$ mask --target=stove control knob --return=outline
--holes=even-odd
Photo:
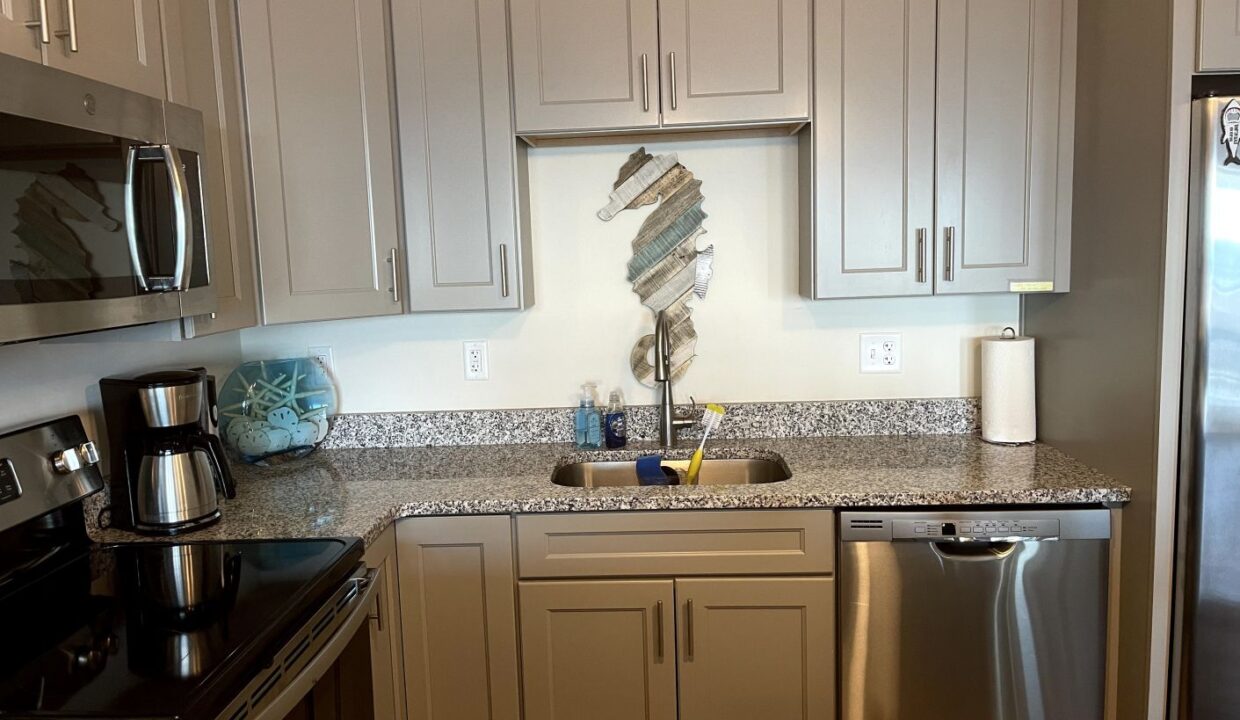
[[[85,465],[94,465],[99,462],[100,456],[95,443],[91,441],[87,441],[78,447],[78,452],[82,460]]]
[[[58,452],[52,456],[52,464],[56,472],[62,474],[68,474],[80,470],[83,466],[83,460],[78,448],[69,448]]]

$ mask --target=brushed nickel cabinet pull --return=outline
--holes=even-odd
[[[662,660],[664,656],[664,604],[661,600],[656,603],[655,627],[656,641],[657,659]]]
[[[921,283],[926,283],[926,263],[925,250],[926,228],[917,228],[916,233],[916,282]]]
[[[693,616],[693,600],[689,598],[686,602],[686,660],[692,660],[694,656],[694,639]]]
[[[502,243],[499,247],[500,258],[501,286],[501,296],[507,298],[510,293],[509,282],[508,259],[507,245]]]
[[[671,109],[676,111],[678,102],[677,94],[677,81],[676,62],[675,51],[669,52],[670,80],[670,93]]]
[[[51,35],[48,17],[48,11],[47,0],[38,0],[38,6],[39,20],[25,21],[25,27],[33,29],[38,28],[40,42],[45,45],[51,43]]]
[[[955,227],[949,226],[944,229],[945,241],[945,257],[944,280],[948,282],[954,281],[954,243]]]
[[[649,105],[649,88],[648,65],[648,56],[644,52],[641,56],[641,67],[643,95],[643,111],[648,112],[650,108]]]
[[[56,36],[62,38],[67,36],[69,40],[69,50],[74,53],[78,52],[78,40],[76,14],[76,0],[67,0],[68,28],[69,29],[55,32]]]
[[[392,286],[390,290],[394,303],[400,303],[399,277],[397,259],[397,248],[391,248],[389,252],[388,262],[391,267],[391,278]]]

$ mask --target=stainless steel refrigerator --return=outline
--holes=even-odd
[[[1178,533],[1176,616],[1172,686],[1172,718],[1210,720],[1240,717],[1240,93],[1215,95],[1201,84],[1221,82],[1200,77],[1193,105],[1193,120],[1185,341],[1185,365]],[[1240,85],[1231,79],[1222,81],[1228,91],[1240,91]]]

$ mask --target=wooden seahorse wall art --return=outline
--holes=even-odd
[[[713,271],[714,245],[697,249],[697,239],[705,233],[703,222],[707,216],[702,207],[704,201],[699,180],[679,162],[675,154],[651,155],[642,147],[630,155],[621,168],[607,205],[596,213],[601,220],[608,221],[624,210],[659,203],[646,219],[632,242],[632,257],[628,264],[628,278],[641,301],[655,315],[664,310],[668,319],[673,380],[682,377],[693,360],[697,337],[688,303],[694,297],[704,300]],[[630,357],[633,375],[646,386],[654,387],[654,368],[650,357],[655,335],[648,334],[637,340]]]

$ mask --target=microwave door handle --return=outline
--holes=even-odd
[[[167,169],[172,196],[176,237],[175,268],[171,290],[176,291],[186,291],[192,264],[191,222],[189,217],[190,195],[185,170],[179,149],[171,145],[161,145]]]
[[[135,194],[137,190],[136,179],[137,166],[141,146],[131,145],[128,149],[126,164],[124,209],[125,213],[125,221],[132,266],[135,279],[140,289],[144,292],[150,291],[146,274],[143,265],[141,250],[139,246],[138,223]]]

